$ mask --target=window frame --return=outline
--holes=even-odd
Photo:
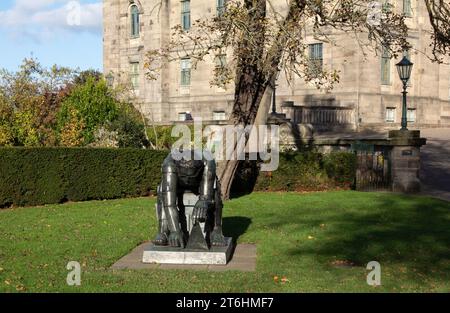
[[[187,87],[191,85],[191,69],[192,67],[190,58],[182,58],[180,61],[180,86]],[[183,65],[186,64],[186,66]]]
[[[389,48],[385,46],[382,46],[382,51],[380,61],[380,77],[381,85],[391,85],[391,55],[389,51]]]
[[[189,31],[191,27],[191,15],[190,0],[181,0],[181,26],[184,31]]]
[[[188,121],[187,120],[187,112],[180,112],[176,115],[178,115],[178,117],[177,121],[182,122]],[[184,116],[183,117],[183,118],[180,117]]]
[[[140,86],[140,81],[139,83],[140,77],[140,62],[130,62],[130,81],[132,86],[134,90],[138,90]]]
[[[407,17],[412,17],[412,1],[410,0],[402,0],[402,14]],[[405,4],[408,4],[408,6],[405,6]],[[407,10],[404,9],[408,8],[407,9]]]
[[[139,8],[137,4],[132,4],[130,7],[130,22],[131,20],[130,28],[131,26],[130,34],[131,38],[139,38],[140,36],[140,12]]]
[[[216,0],[216,15],[219,17],[223,16],[224,12],[225,14],[226,0]]]
[[[227,120],[226,113],[224,110],[217,110],[212,112],[212,120],[215,121],[222,121]],[[217,114],[223,114],[223,118],[214,118],[217,117]]]
[[[396,121],[396,107],[386,107],[385,112],[385,122],[390,123],[395,123]],[[389,116],[388,112],[392,112],[392,119],[389,119],[390,115]]]
[[[416,108],[408,108],[407,111],[407,122],[410,123],[416,123],[417,119],[417,112]],[[410,112],[414,112],[413,117],[415,118],[411,119],[410,116]]]
[[[310,72],[315,76],[319,76],[319,74],[323,72],[323,43],[318,42],[320,43],[313,43],[308,45],[309,61]]]

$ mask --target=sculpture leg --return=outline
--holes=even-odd
[[[169,231],[167,220],[165,213],[163,209],[163,204],[162,199],[161,188],[162,187],[158,186],[157,193],[157,197],[156,212],[158,223],[158,233],[156,237],[153,242],[156,246],[157,245],[163,246],[168,245],[168,241]]]
[[[184,235],[181,229],[180,224],[179,212],[177,206],[177,193],[176,176],[172,173],[170,178],[166,181],[163,180],[162,187],[163,210],[166,217],[167,222],[167,226],[169,230],[168,242],[170,246],[175,247],[180,247],[184,248],[185,244]]]
[[[210,236],[210,241],[212,246],[225,246],[227,245],[222,229],[222,216],[223,204],[220,192],[220,183],[216,177],[216,186],[214,192],[214,228]]]

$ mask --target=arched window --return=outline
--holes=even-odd
[[[137,5],[132,5],[130,9],[131,17],[131,37],[135,38],[138,37],[139,37],[140,28],[139,13],[139,9]]]

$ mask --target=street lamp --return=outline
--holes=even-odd
[[[411,73],[413,65],[413,63],[405,56],[403,56],[402,60],[398,63],[396,65],[399,76],[403,83],[403,96],[402,113],[401,126],[401,130],[407,130],[407,106],[406,102],[407,88],[407,83],[410,78]]]
[[[281,68],[277,68],[277,71],[272,80],[270,83],[270,87],[271,86],[273,91],[272,96],[272,110],[271,115],[276,116],[278,113],[275,111],[277,110],[276,105],[276,91],[277,85],[278,87],[277,81],[280,75],[281,70],[279,69]]]

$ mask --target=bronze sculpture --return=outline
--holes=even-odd
[[[161,183],[158,187],[158,196],[156,208],[159,227],[159,231],[153,242],[157,246],[167,246],[185,248],[201,249],[205,250],[215,246],[226,246],[227,244],[222,232],[222,211],[223,205],[220,193],[219,181],[216,175],[216,163],[212,157],[205,158],[204,152],[196,150],[188,150],[183,154],[189,157],[175,158],[172,151],[165,159],[162,166],[162,178]],[[198,199],[190,215],[186,215],[183,196],[187,191],[196,195]],[[200,224],[205,224],[202,230]],[[189,224],[194,226],[188,228]]]

